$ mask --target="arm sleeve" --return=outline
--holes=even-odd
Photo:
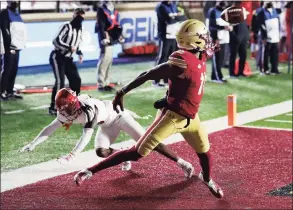
[[[105,20],[105,15],[102,8],[99,8],[97,14],[98,31],[98,33],[99,37],[100,35],[100,40],[102,40],[106,38],[105,28],[106,22],[105,24],[106,18]]]
[[[78,34],[79,32],[79,38],[80,40],[77,47],[76,54],[79,55],[83,55],[82,50],[81,52],[80,46],[83,40],[83,32],[84,30],[83,25],[82,27],[79,31]]]
[[[157,9],[157,14],[159,18],[161,21],[166,23],[167,24],[172,24],[177,22],[177,20],[173,19],[170,17],[168,12],[165,7],[161,6],[160,5]]]
[[[215,30],[222,30],[226,28],[223,26],[221,26],[217,25],[216,18],[216,11],[214,10],[212,10],[209,17],[209,25],[210,29]]]
[[[8,19],[8,17],[7,10],[2,10],[0,13],[0,25],[2,32],[2,36],[3,38],[5,51],[9,51],[10,49],[11,42],[10,27],[10,23]]]
[[[261,35],[262,40],[268,39],[267,38],[267,33],[265,23],[264,17],[264,13],[262,12],[261,11],[258,15],[257,19],[259,27],[260,27]]]
[[[160,65],[156,66],[150,70],[146,72],[141,73],[141,74],[127,85],[122,88],[122,90],[124,93],[125,94],[134,89],[138,87],[144,83],[149,80],[156,80],[165,78],[169,78],[176,77],[184,73],[184,69],[176,65],[171,64],[167,62],[165,62]]]
[[[69,30],[68,31],[68,27],[67,24],[64,24],[61,28],[61,29],[58,33],[56,38],[53,40],[53,44],[56,46],[58,46],[66,49],[71,50],[71,46],[70,46],[62,40],[63,38]]]
[[[211,36],[214,40],[217,39],[218,39],[217,32],[218,30],[222,30],[226,27],[217,25],[216,20],[216,16],[215,12],[216,14],[215,10],[213,10],[210,12],[209,21],[209,28],[211,35]]]
[[[80,139],[77,143],[73,150],[70,152],[75,155],[83,151],[83,150],[90,141],[93,133],[94,131],[94,129],[92,128],[84,128],[83,130],[83,134]]]
[[[187,17],[184,15],[184,10],[182,7],[183,13],[182,15],[179,15],[175,16],[175,20],[178,21],[178,22],[187,20]],[[179,8],[176,6],[175,7],[177,14],[181,13],[180,12]]]
[[[79,47],[78,46],[76,53],[78,55],[83,55],[83,54]]]
[[[49,136],[58,128],[62,126],[62,123],[56,118],[53,122],[43,129],[39,134],[31,143],[32,144],[35,146],[36,146],[41,143],[48,139]]]
[[[255,11],[254,14],[252,18],[252,23],[251,21],[252,25],[251,23],[251,29],[254,34],[258,34],[260,28],[258,23],[257,14]]]

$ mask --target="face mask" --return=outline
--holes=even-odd
[[[81,27],[81,25],[84,19],[82,16],[78,15],[75,17],[74,18],[71,22],[71,23],[73,26],[74,27]]]

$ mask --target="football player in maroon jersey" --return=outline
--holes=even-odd
[[[120,151],[113,154],[101,162],[76,174],[74,178],[77,185],[80,185],[85,179],[89,179],[92,175],[102,170],[113,166],[128,160],[135,161],[148,155],[158,144],[171,135],[177,133],[181,133],[190,146],[194,149],[199,159],[202,170],[199,174],[199,179],[203,181],[215,197],[219,198],[223,198],[223,192],[219,186],[215,183],[211,177],[211,157],[209,151],[210,147],[208,135],[201,123],[197,112],[203,95],[203,90],[206,79],[206,60],[211,56],[218,46],[213,46],[208,30],[203,22],[193,19],[182,22],[177,33],[176,39],[179,49],[172,54],[167,62],[157,66],[150,70],[141,74],[131,82],[116,93],[116,97],[113,101],[113,108],[119,113],[118,106],[123,110],[123,96],[144,83],[149,80],[154,80],[169,77],[169,89],[165,98],[155,103],[155,107],[160,109],[156,119],[140,139],[135,146],[127,150]]]

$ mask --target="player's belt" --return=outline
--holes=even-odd
[[[190,118],[188,117],[186,117],[187,121],[187,124],[183,127],[186,128],[190,125]]]

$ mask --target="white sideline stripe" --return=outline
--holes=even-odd
[[[238,126],[236,127],[250,128],[261,129],[270,130],[274,130],[287,131],[291,131],[292,133],[292,129],[280,128],[269,127],[259,126],[248,126],[244,125],[242,126]]]
[[[285,114],[288,116],[292,116],[292,114]]]
[[[273,122],[287,123],[292,123],[292,121],[282,120],[268,119],[264,121]]]
[[[34,107],[30,108],[30,110],[35,110],[49,108],[49,106],[47,105],[40,105],[42,106]]]
[[[17,110],[13,111],[7,111],[3,113],[5,114],[10,114],[21,113],[25,111],[26,110]]]
[[[12,171],[6,172],[1,173],[1,192],[9,190],[46,179],[61,175],[70,173],[90,166],[103,159],[96,157],[94,150],[83,152],[76,157],[73,161],[66,165],[60,165],[56,160],[52,160],[47,162],[37,164],[17,169]],[[260,108],[258,108],[243,112],[237,114],[237,125],[240,125],[274,116],[286,113],[292,111],[292,100],[279,103]],[[207,129],[208,133],[210,133],[222,130],[229,128],[228,123],[227,116],[214,119],[203,122],[203,123]],[[170,137],[163,142],[166,144],[170,144],[178,142],[183,141],[181,134],[177,134]],[[131,140],[123,142],[112,145],[113,147],[118,149],[132,146],[135,142]]]

